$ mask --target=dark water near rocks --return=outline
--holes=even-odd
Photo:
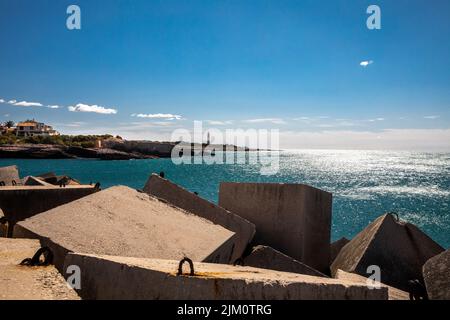
[[[52,171],[58,174],[67,174],[85,183],[100,181],[103,188],[119,184],[137,188],[143,188],[149,173],[164,171],[167,178],[200,195],[213,201],[217,201],[220,181],[305,183],[333,193],[333,215],[332,238],[352,237],[377,217],[387,211],[397,211],[401,218],[417,225],[436,241],[446,248],[450,247],[450,154],[446,153],[437,154],[425,153],[372,151],[306,151],[282,152],[279,159],[280,170],[277,174],[270,176],[260,175],[260,164],[174,165],[170,159],[117,161],[81,160],[26,160],[0,159],[0,166],[15,164],[20,167],[21,176],[38,174]]]

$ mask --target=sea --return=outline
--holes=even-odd
[[[220,182],[253,182],[298,183],[307,184],[333,193],[332,226],[332,241],[343,237],[352,238],[377,217],[387,212],[397,212],[401,219],[414,224],[445,248],[450,248],[450,153],[438,153],[378,151],[309,150],[281,151],[277,156],[278,171],[271,175],[261,174],[261,162],[249,161],[245,163],[207,164],[200,162],[196,164],[176,164],[170,159],[159,159],[116,161],[110,161],[79,159],[50,160],[0,159],[0,166],[19,165],[21,176],[36,175],[48,172],[68,175],[84,183],[93,183],[100,182],[102,188],[118,185],[124,185],[141,190],[150,174],[164,172],[166,178],[207,199],[217,203]]]

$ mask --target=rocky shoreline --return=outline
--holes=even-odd
[[[97,149],[93,148],[69,147],[60,145],[24,144],[22,145],[6,145],[0,146],[0,158],[32,159],[69,159],[84,158],[106,160],[119,160],[142,159],[148,159],[161,158],[158,155],[144,154],[137,152],[129,152],[117,150],[110,148],[103,148]]]

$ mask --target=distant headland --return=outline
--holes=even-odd
[[[166,158],[171,157],[173,148],[181,142],[168,142],[137,140],[125,140],[120,137],[107,134],[101,135],[64,135],[53,129],[53,127],[44,123],[32,119],[16,123],[9,121],[0,125],[0,158],[39,159],[59,159],[86,158],[106,160],[120,160]],[[249,149],[235,146],[221,145],[214,146],[216,150],[249,151]],[[200,150],[201,153],[208,144],[186,143],[191,146],[192,154]]]

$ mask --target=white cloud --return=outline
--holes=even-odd
[[[4,99],[0,99],[0,103],[5,103],[5,100]]]
[[[156,114],[131,114],[132,117],[144,118],[155,119],[176,120],[181,120],[183,116],[171,114],[166,114],[158,113]]]
[[[423,118],[433,120],[440,118],[440,116],[434,115],[429,115],[431,116],[426,116]]]
[[[299,117],[297,118],[293,118],[294,121],[306,121],[311,119],[308,117]]]
[[[116,114],[118,110],[111,108],[106,108],[101,106],[95,105],[88,105],[79,103],[78,105],[68,107],[68,110],[72,112],[85,112],[90,113],[109,114]]]
[[[14,104],[18,101],[16,100],[10,100],[6,103],[10,104]]]
[[[366,120],[370,122],[383,121],[386,119],[384,118],[377,118],[373,119]]]
[[[43,105],[41,103],[37,102],[32,102],[22,101],[21,102],[17,102],[11,103],[15,106],[26,107],[42,107]],[[11,100],[14,101],[16,100]]]
[[[364,67],[364,68],[374,63],[374,61],[372,60],[364,60],[366,61],[361,61],[360,64],[360,66]]]
[[[45,107],[52,109],[57,109],[62,108],[60,106],[56,105],[48,105]]]
[[[221,126],[228,125],[232,125],[233,123],[233,121],[229,120],[225,121],[209,120],[208,119],[208,124],[212,125]]]
[[[253,119],[243,120],[243,122],[248,123],[266,123],[279,124],[283,124],[287,123],[282,119],[278,118],[262,118],[260,119]]]

